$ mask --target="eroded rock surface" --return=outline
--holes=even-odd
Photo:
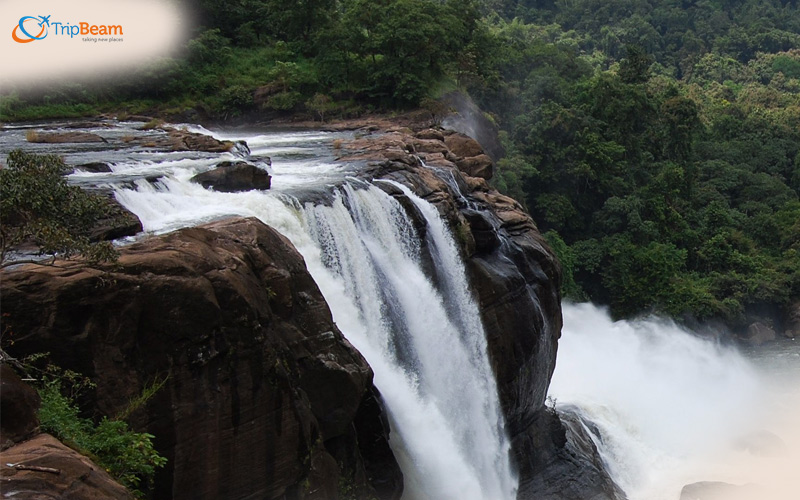
[[[285,238],[255,219],[235,219],[182,230],[125,247],[117,264],[94,268],[78,262],[63,262],[57,267],[28,267],[3,273],[2,288],[4,318],[17,334],[15,355],[48,351],[56,364],[92,377],[97,383],[93,404],[102,414],[115,415],[153,379],[167,377],[166,384],[143,409],[130,416],[133,428],[155,434],[155,447],[170,461],[156,479],[156,497],[183,499],[290,498],[331,499],[342,489],[360,498],[398,498],[402,490],[402,476],[387,443],[388,428],[380,410],[379,397],[372,384],[372,371],[362,356],[341,335],[322,296],[305,267],[303,259]]]
[[[37,143],[92,143],[109,142],[99,135],[93,133],[70,131],[71,132],[32,133],[26,136],[28,142]]]
[[[73,500],[134,500],[134,496],[107,473],[88,458],[67,447],[49,434],[40,434],[33,438],[18,444],[2,452],[2,463],[0,463],[0,490],[5,498],[20,500],[66,499]],[[23,466],[17,469],[14,465]]]

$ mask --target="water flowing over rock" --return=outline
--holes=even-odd
[[[107,173],[112,171],[112,170],[108,163],[102,162],[91,162],[78,165],[74,168],[84,171],[94,173]]]
[[[374,133],[351,140],[338,138],[325,162],[309,159],[284,136],[254,135],[249,162],[284,149],[291,152],[274,166],[272,190],[226,194],[200,188],[180,166],[170,166],[157,184],[139,181],[115,187],[116,198],[140,217],[147,231],[168,231],[232,214],[254,215],[287,236],[304,257],[310,276],[286,240],[252,221],[220,222],[149,239],[124,249],[119,268],[93,269],[73,262],[59,269],[24,269],[2,280],[4,301],[29,336],[16,347],[30,351],[55,343],[54,356],[77,364],[69,368],[104,377],[94,402],[102,412],[115,412],[149,380],[170,370],[168,384],[145,409],[132,416],[134,427],[150,431],[171,463],[159,479],[157,495],[205,498],[289,497],[329,498],[352,493],[358,498],[396,498],[404,486],[409,498],[603,500],[622,497],[608,477],[584,422],[552,412],[544,403],[553,370],[561,324],[558,263],[521,204],[489,187],[492,163],[473,139],[461,138],[464,147],[458,155],[445,142],[456,134],[424,125],[425,129],[369,127]],[[193,175],[217,162],[209,158],[189,163]],[[241,135],[219,132],[216,137],[237,140]],[[305,133],[306,141],[321,141],[319,134]],[[141,163],[113,169],[137,171]],[[349,341],[370,361],[373,373]]]
[[[118,203],[112,196],[105,200],[106,204],[103,217],[96,220],[90,230],[89,237],[91,241],[108,241],[129,236],[133,236],[142,231],[142,224],[138,217]]]
[[[155,377],[168,377],[167,383],[144,408],[131,415],[133,427],[156,435],[156,447],[170,460],[156,480],[157,498],[334,498],[341,487],[360,498],[399,498],[403,480],[386,442],[387,432],[371,370],[362,356],[343,338],[301,257],[286,239],[255,219],[236,219],[175,232],[126,247],[117,264],[94,268],[79,262],[60,262],[58,267],[30,266],[3,274],[2,291],[5,322],[17,332],[16,354],[49,351],[55,363],[95,378],[94,406],[104,414],[115,415]]]
[[[373,144],[365,137],[344,147],[356,150],[355,156],[380,161],[362,174],[368,178],[392,179],[407,186],[419,196],[435,205],[458,237],[472,290],[477,299],[487,340],[487,345],[520,480],[518,499],[624,499],[624,495],[608,476],[596,448],[574,419],[565,424],[544,405],[548,387],[555,365],[558,340],[562,325],[559,287],[560,266],[531,218],[516,201],[493,190],[481,179],[465,176],[463,171],[441,162],[425,167],[408,152],[414,139],[399,132],[376,137]],[[390,191],[407,207],[403,194]],[[431,155],[419,154],[426,163]],[[419,221],[414,226],[425,227],[426,223]],[[386,145],[382,150],[374,143]]]

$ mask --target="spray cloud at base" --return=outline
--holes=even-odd
[[[733,500],[757,490],[762,499],[783,500],[786,475],[781,476],[780,469],[798,463],[797,440],[780,420],[797,416],[797,406],[786,392],[777,394],[772,383],[759,368],[736,349],[695,335],[666,320],[655,319],[613,322],[605,311],[590,304],[572,304],[564,303],[564,331],[560,341],[557,365],[549,393],[558,410],[575,412],[596,427],[595,442],[613,477],[631,500],[678,499],[685,485],[705,481],[725,482],[738,487],[718,494],[720,499]]]

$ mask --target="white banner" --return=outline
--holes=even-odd
[[[1,0],[0,5],[0,58],[3,68],[0,72],[0,90],[8,85],[23,84],[28,87],[60,80],[72,80],[83,81],[115,75],[147,62],[169,55],[180,48],[188,34],[189,16],[167,0],[22,0]]]

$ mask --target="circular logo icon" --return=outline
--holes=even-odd
[[[12,38],[19,43],[29,43],[33,41],[43,39],[48,35],[49,19],[50,16],[42,17],[24,16],[19,21],[18,25],[13,28],[12,33]],[[39,29],[39,33],[35,35],[31,34],[36,32],[36,29]]]

